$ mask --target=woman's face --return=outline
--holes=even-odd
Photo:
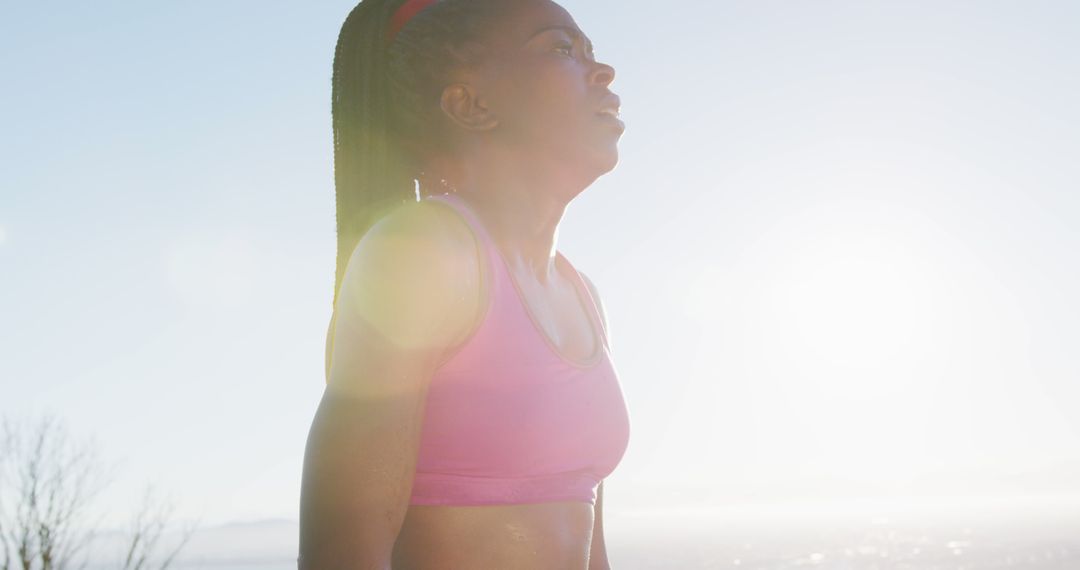
[[[591,43],[564,8],[548,0],[521,1],[491,38],[492,56],[480,80],[480,92],[498,124],[487,133],[499,143],[557,165],[576,169],[575,174],[591,180],[614,168],[618,159],[617,143],[624,129],[622,122],[608,114],[600,113],[603,108],[618,110],[619,98],[607,88],[614,79],[614,68],[594,59]]]

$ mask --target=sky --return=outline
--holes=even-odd
[[[594,43],[597,58],[613,65],[625,123],[618,166],[573,201],[560,227],[558,248],[597,285],[610,321],[613,356],[631,417],[631,445],[605,486],[605,511],[880,498],[1080,494],[1080,299],[1080,197],[1080,107],[1079,5],[1071,2],[584,2],[562,2]],[[331,309],[335,239],[330,114],[331,59],[338,29],[353,3],[106,2],[5,3],[0,11],[0,413],[12,419],[54,413],[79,437],[95,443],[116,477],[99,501],[109,520],[120,524],[150,482],[175,503],[178,516],[214,523],[269,518],[297,519],[304,441],[324,387],[324,342]]]

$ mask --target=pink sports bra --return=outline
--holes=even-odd
[[[445,357],[429,386],[410,505],[487,505],[577,501],[595,504],[597,484],[614,470],[629,444],[629,417],[596,305],[579,274],[559,252],[556,260],[565,263],[600,345],[589,362],[574,362],[562,356],[532,318],[499,250],[469,207],[454,194],[427,196],[443,201],[457,210],[471,227],[487,259],[487,305],[481,311],[482,320],[464,343]]]

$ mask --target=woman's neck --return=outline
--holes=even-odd
[[[547,169],[546,173],[513,170],[504,166],[508,163],[503,161],[504,168],[466,169],[457,164],[430,165],[421,185],[427,187],[425,194],[453,193],[466,202],[479,219],[508,262],[533,274],[542,284],[556,275],[554,261],[557,244],[558,228],[569,201],[585,187],[574,189],[572,183],[549,175],[557,169]]]

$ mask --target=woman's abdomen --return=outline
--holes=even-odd
[[[515,570],[586,569],[594,519],[593,505],[581,502],[548,503],[467,507],[414,505],[410,506],[394,547],[392,570],[502,569]]]

